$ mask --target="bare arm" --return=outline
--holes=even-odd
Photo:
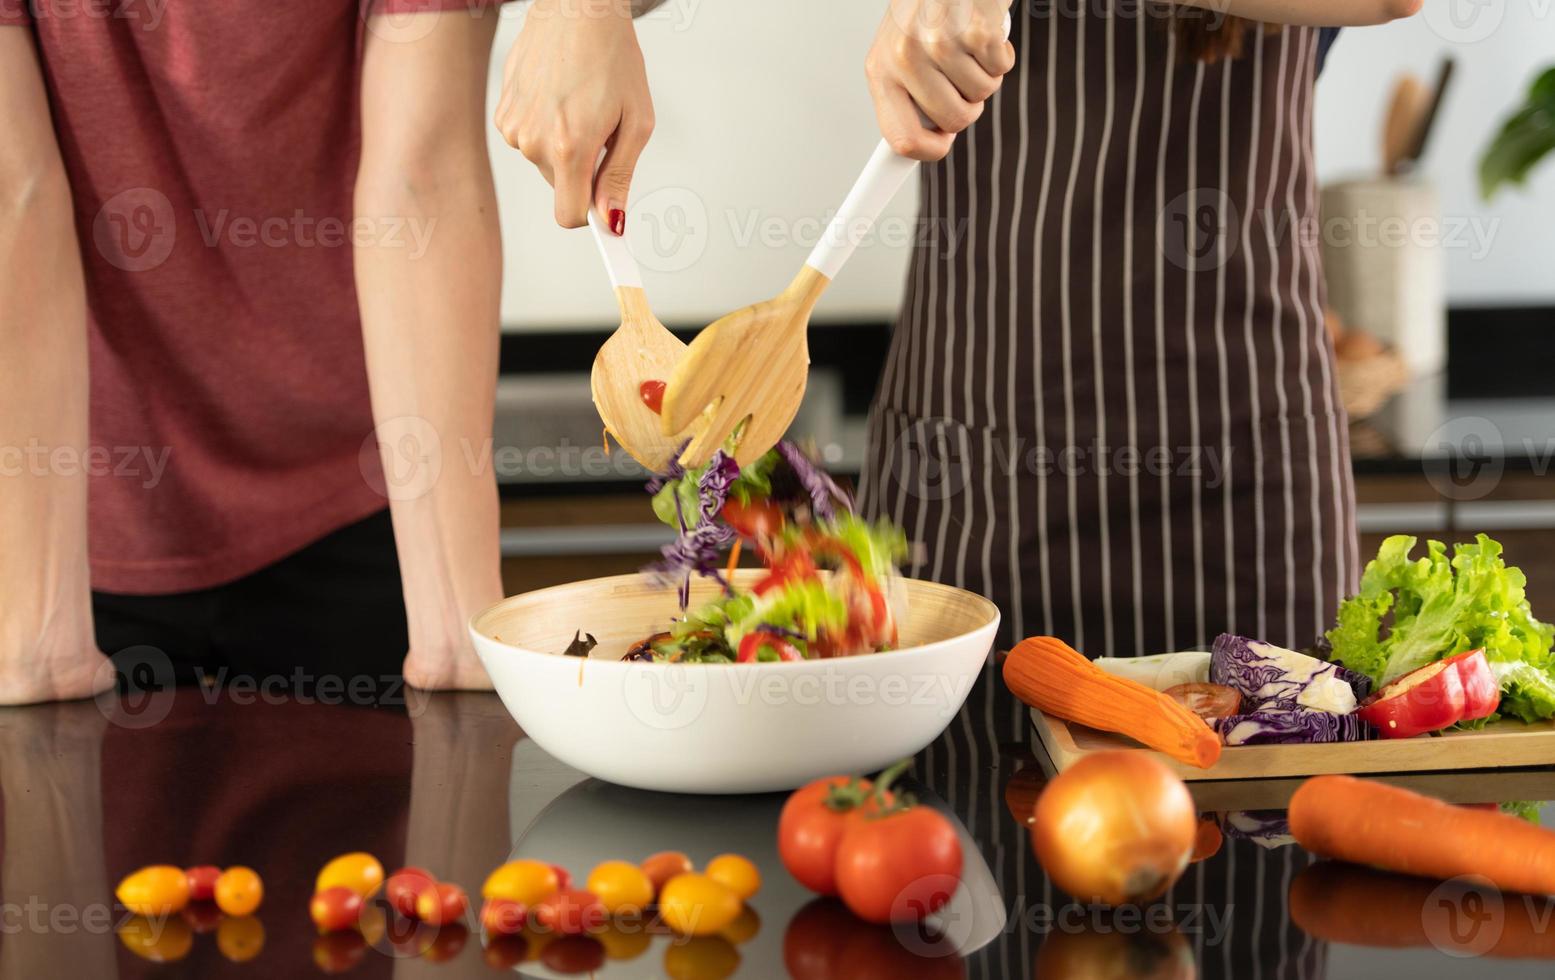
[[[1175,0],[1183,4],[1260,22],[1301,26],[1346,27],[1375,25],[1414,15],[1421,9],[1423,0]]]
[[[422,688],[490,687],[464,631],[468,616],[501,597],[498,500],[492,468],[472,465],[492,433],[497,368],[501,254],[495,195],[486,148],[484,105],[488,60],[498,12],[490,9],[380,19],[367,34],[362,83],[362,157],[354,199],[358,229],[355,264],[373,412],[381,445],[394,466],[404,467],[407,449],[422,460],[418,471],[391,480],[389,496],[409,621],[410,649],[404,666],[407,681]]]
[[[0,26],[0,119],[5,120],[6,136],[0,140],[0,536],[0,705],[85,697],[112,682],[93,637],[86,538],[87,358],[85,292],[69,189],[57,145],[31,31]]]

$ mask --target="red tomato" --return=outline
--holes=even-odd
[[[456,923],[465,913],[468,905],[466,893],[459,885],[441,881],[424,889],[417,895],[416,906],[416,916],[423,922],[430,925],[440,925]]]
[[[951,942],[942,935],[926,934],[920,929],[905,931],[900,937],[895,929],[885,929],[855,920],[856,926],[850,933],[839,959],[840,975],[848,980],[895,980],[902,977],[911,977],[915,980],[964,980],[966,972],[962,959]],[[1084,976],[1082,974],[1051,974],[1055,978]]]
[[[742,637],[737,654],[737,662],[744,663],[756,662],[762,648],[771,649],[777,656],[780,661],[799,661],[805,659],[797,648],[780,635],[762,630],[755,630]]]
[[[1448,658],[1447,662],[1454,665],[1458,671],[1465,698],[1462,720],[1475,720],[1487,717],[1498,709],[1501,697],[1499,684],[1489,667],[1483,649],[1476,649]]]
[[[1389,684],[1362,702],[1355,712],[1362,720],[1374,726],[1384,738],[1407,738],[1449,727],[1463,718],[1466,702],[1459,669],[1449,661],[1439,661],[1409,673]]]
[[[310,917],[321,932],[326,933],[349,929],[356,924],[361,913],[363,904],[362,898],[356,891],[344,886],[332,886],[314,895],[309,904]]]
[[[570,888],[572,880],[570,873],[566,868],[558,864],[549,865],[556,875],[557,886],[556,887],[558,891],[564,891]]]
[[[185,873],[187,878],[189,890],[189,901],[209,901],[214,899],[216,882],[221,875],[221,868],[207,865],[188,868]]]
[[[874,923],[918,921],[942,907],[959,887],[962,864],[962,849],[954,827],[944,816],[928,807],[916,806],[883,816],[857,819],[848,824],[836,854],[836,884],[843,901],[856,916]]]
[[[722,519],[742,537],[756,540],[769,538],[777,534],[782,528],[785,520],[781,509],[770,501],[754,498],[743,504],[732,497],[725,502],[721,512]]]
[[[392,907],[403,916],[415,917],[417,896],[424,890],[436,883],[436,879],[427,871],[418,867],[405,867],[395,872],[385,881],[384,890],[385,896]]]
[[[481,911],[480,920],[482,927],[489,935],[496,936],[514,935],[521,931],[527,919],[527,908],[522,903],[507,899],[495,898],[485,900]]]
[[[1222,685],[1207,683],[1184,683],[1167,688],[1163,693],[1205,720],[1227,717],[1238,713],[1241,705],[1241,696],[1235,689]]]
[[[597,939],[582,935],[567,935],[547,944],[541,953],[540,960],[543,965],[558,974],[591,974],[603,968],[606,959],[605,948]]]
[[[608,918],[603,906],[592,892],[569,888],[556,893],[544,899],[532,909],[531,916],[541,929],[563,935],[576,935],[601,927]]]
[[[662,414],[662,403],[667,386],[666,382],[659,380],[648,380],[641,383],[639,391],[641,399],[648,408],[656,414]]]
[[[853,781],[851,776],[832,776],[816,780],[795,791],[786,802],[781,813],[778,832],[779,852],[785,866],[795,879],[811,890],[824,895],[837,895],[836,860],[838,846],[849,823],[858,818],[857,809],[835,810],[827,802],[833,787],[848,787]],[[869,780],[858,780],[858,795],[861,799],[873,787]]]

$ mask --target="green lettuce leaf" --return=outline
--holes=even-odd
[[[1444,543],[1428,540],[1424,557],[1410,559],[1418,539],[1403,535],[1388,537],[1365,569],[1358,594],[1341,604],[1335,627],[1326,634],[1335,661],[1368,675],[1380,686],[1435,660],[1481,647],[1492,664],[1525,665],[1529,671],[1503,669],[1503,713],[1540,718],[1555,717],[1554,683],[1548,671],[1555,629],[1533,617],[1525,594],[1526,578],[1519,569],[1505,565],[1500,544],[1481,533],[1472,543],[1456,545],[1450,560]]]

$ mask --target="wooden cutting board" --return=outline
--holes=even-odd
[[[1214,767],[1203,769],[1187,766],[1123,736],[1068,723],[1031,708],[1034,727],[1054,766],[1060,772],[1090,752],[1125,748],[1152,752],[1185,780],[1219,780],[1260,779],[1338,773],[1395,773],[1506,768],[1555,764],[1555,721],[1530,725],[1505,719],[1478,731],[1403,739],[1360,742],[1226,747]]]

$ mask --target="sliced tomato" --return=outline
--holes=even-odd
[[[743,503],[732,497],[725,502],[721,512],[722,519],[741,536],[753,540],[767,540],[777,535],[784,527],[785,519],[780,508],[769,500],[752,498],[749,502]]]
[[[639,393],[642,400],[647,407],[656,414],[662,414],[662,405],[667,385],[663,380],[647,380],[640,385]]]
[[[1501,696],[1499,685],[1489,667],[1483,649],[1476,649],[1448,658],[1447,662],[1456,668],[1464,694],[1464,706],[1462,720],[1474,720],[1488,717],[1498,709]]]
[[[1359,717],[1376,728],[1384,738],[1406,738],[1446,728],[1464,718],[1465,696],[1457,664],[1444,660],[1422,667],[1403,676],[1366,699],[1355,711]]]
[[[744,663],[755,662],[762,647],[773,650],[781,661],[793,661],[804,660],[803,656],[795,646],[779,635],[762,630],[757,630],[745,635],[740,642],[737,654],[737,662]]]
[[[1227,686],[1208,683],[1186,683],[1167,688],[1164,693],[1202,718],[1207,720],[1226,717],[1237,714],[1241,704],[1241,695],[1235,690]]]

